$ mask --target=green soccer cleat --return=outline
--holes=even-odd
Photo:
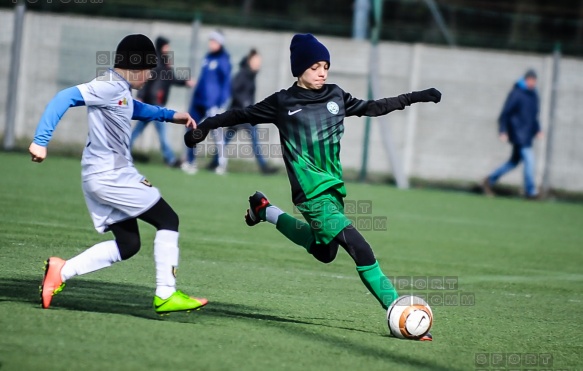
[[[163,315],[173,312],[179,312],[183,311],[188,312],[200,309],[208,303],[208,299],[191,297],[182,292],[177,289],[170,297],[166,299],[162,299],[156,295],[153,303],[156,313]]]

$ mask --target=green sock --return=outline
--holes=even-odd
[[[277,220],[276,229],[294,243],[303,247],[309,252],[309,251],[314,239],[310,225],[285,213],[282,213]]]
[[[398,296],[397,292],[389,279],[383,273],[379,266],[378,261],[375,261],[374,265],[366,266],[357,266],[356,268],[361,279],[364,284],[380,303],[384,309],[387,309],[388,307]]]

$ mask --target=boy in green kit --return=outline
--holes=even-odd
[[[278,127],[284,160],[291,186],[293,202],[305,218],[307,223],[297,219],[271,204],[263,193],[257,192],[249,198],[250,206],[245,217],[246,223],[251,227],[265,220],[275,225],[277,230],[293,242],[303,247],[320,262],[329,263],[335,259],[339,246],[343,247],[356,263],[356,269],[363,283],[385,309],[398,297],[395,288],[381,270],[370,246],[345,215],[343,200],[346,194],[340,161],[340,140],[344,131],[344,116],[380,116],[419,102],[439,102],[442,94],[434,88],[400,95],[396,97],[365,101],[354,98],[336,85],[326,83],[330,60],[330,55],[326,47],[310,34],[296,34],[290,44],[292,74],[299,79],[288,89],[275,93],[258,103],[243,109],[235,109],[207,119],[185,135],[185,145],[192,147],[204,140],[210,130],[220,127],[228,127],[243,123],[273,123]],[[420,340],[432,340],[429,334]]]

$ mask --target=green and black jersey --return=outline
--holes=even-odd
[[[275,93],[258,103],[243,109],[231,110],[208,119],[198,126],[202,129],[211,129],[245,123],[257,124],[262,123],[274,123],[279,130],[284,160],[291,186],[293,204],[299,204],[311,199],[329,189],[334,188],[345,198],[346,193],[342,176],[342,168],[340,162],[340,141],[344,132],[344,118],[348,116],[376,116],[383,115],[395,110],[400,110],[411,104],[410,94],[403,94],[393,98],[367,101],[354,98],[336,85],[325,85],[319,90],[302,89],[295,84],[288,89]]]

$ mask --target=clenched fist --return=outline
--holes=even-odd
[[[40,163],[41,162],[46,158],[47,154],[47,148],[39,145],[33,142],[29,147],[29,152],[32,157],[32,161]]]
[[[412,103],[425,102],[432,102],[436,103],[440,102],[441,98],[441,92],[434,88],[430,88],[425,90],[412,92],[411,95],[411,99]]]

